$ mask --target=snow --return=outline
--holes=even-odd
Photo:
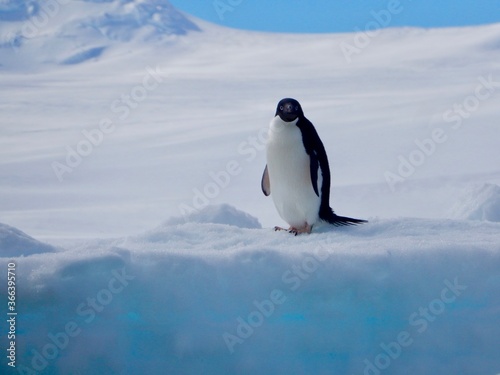
[[[17,258],[19,314],[17,348],[19,370],[30,368],[52,374],[135,374],[140,373],[209,374],[232,373],[245,374],[366,373],[369,362],[384,369],[383,373],[400,374],[410,367],[413,373],[472,374],[495,373],[500,365],[497,354],[499,329],[499,224],[470,221],[415,219],[375,219],[368,225],[333,230],[325,225],[309,236],[294,236],[269,229],[247,228],[256,221],[232,207],[209,206],[191,221],[163,225],[142,234],[111,240],[95,240],[66,251]],[[234,219],[242,224],[219,224]],[[8,258],[2,258],[1,267],[5,269]]]
[[[452,214],[455,218],[473,220],[485,220],[489,221],[500,222],[500,186],[492,184],[483,184],[483,185],[470,188],[470,189],[464,196],[452,209]]]
[[[17,283],[16,371],[10,371],[5,355],[0,358],[1,373],[82,374],[172,373],[177,374],[401,374],[410,370],[414,374],[499,374],[500,198],[498,131],[500,83],[500,25],[446,29],[385,29],[368,36],[370,42],[347,57],[341,45],[355,45],[363,34],[272,34],[241,31],[217,27],[176,11],[167,1],[63,1],[31,1],[29,6],[13,1],[0,1],[0,110],[0,269],[15,262]],[[368,224],[350,228],[315,227],[311,236],[294,236],[271,229],[283,224],[272,203],[260,190],[267,128],[280,98],[297,97],[324,142],[332,169],[332,206],[338,214],[370,220]],[[29,29],[43,12],[51,16],[43,26]],[[0,346],[7,349],[7,334],[1,334]],[[0,284],[7,285],[7,272],[1,271]],[[0,289],[1,301],[7,301],[5,287]],[[1,302],[1,312],[6,316],[7,303]]]
[[[173,217],[166,221],[166,225],[180,224],[185,222],[202,223],[207,223],[231,225],[242,228],[257,229],[262,228],[258,220],[258,219],[227,204],[220,205],[214,205],[208,206],[199,211],[195,211],[185,217]]]
[[[18,257],[44,253],[55,252],[57,248],[41,242],[37,240],[16,228],[14,228],[8,225],[0,223],[0,256],[5,258],[10,257]]]

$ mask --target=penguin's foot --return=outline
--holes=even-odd
[[[308,225],[307,222],[304,227],[297,228],[295,227],[290,227],[287,229],[277,226],[274,227],[274,230],[277,231],[287,231],[291,234],[294,234],[296,237],[298,234],[302,234],[305,233],[310,234],[312,230],[312,225]]]
[[[312,230],[312,225],[310,225],[306,223],[303,227],[296,228],[294,227],[290,227],[288,231],[296,236],[299,234],[303,234],[305,233],[310,234]]]
[[[295,235],[295,237],[298,233],[297,229],[292,227],[291,227],[287,229],[277,226],[275,226],[274,229],[276,231],[287,231],[287,232]]]

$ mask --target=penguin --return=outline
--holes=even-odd
[[[288,231],[295,235],[303,233],[311,233],[313,226],[320,220],[336,226],[344,226],[361,224],[367,221],[336,215],[329,204],[331,179],[328,158],[323,144],[313,124],[306,118],[299,102],[291,98],[285,98],[278,103],[275,115],[270,124],[266,146],[266,164],[261,182],[262,192],[267,196],[271,195],[275,206],[281,218],[290,225]],[[287,230],[276,226],[274,230]]]

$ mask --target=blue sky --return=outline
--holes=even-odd
[[[326,32],[350,32],[376,25],[391,27],[409,26],[426,27],[442,27],[486,24],[500,22],[500,0],[316,0],[310,1],[288,0],[170,0],[171,3],[179,9],[205,20],[229,27],[254,30],[281,32],[305,32],[309,33]]]

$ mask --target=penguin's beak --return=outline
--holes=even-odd
[[[291,114],[293,111],[293,105],[290,103],[288,103],[284,105],[283,113],[284,112],[286,114]]]
[[[287,104],[284,104],[280,111],[279,115],[282,120],[286,122],[291,122],[295,120],[298,116],[294,109],[294,108],[293,104],[289,103],[285,103]]]

